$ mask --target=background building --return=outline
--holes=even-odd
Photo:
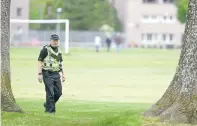
[[[123,32],[125,40],[125,46],[132,45],[142,46],[147,45],[155,45],[159,46],[166,45],[171,45],[180,46],[182,42],[182,38],[184,31],[184,26],[186,25],[180,23],[177,19],[177,7],[173,4],[173,0],[108,0],[115,7],[117,11],[118,17],[123,27]],[[28,37],[22,39],[28,41],[36,36],[39,40],[44,42],[48,40],[49,31],[30,30],[27,23],[11,23],[11,38],[15,38],[13,40],[21,39],[20,37],[12,37],[17,35],[23,34],[23,38],[26,33]],[[70,41],[72,42],[71,46],[75,44],[75,42],[80,43],[80,45],[86,46],[90,45],[93,46],[93,39],[96,35],[100,34],[104,44],[105,37],[104,34],[93,31],[70,31]],[[29,13],[30,7],[29,9],[30,0],[16,0],[11,2],[11,19],[29,19]]]
[[[30,1],[28,0],[13,0],[11,3],[11,10],[10,15],[11,19],[29,19],[29,7]],[[22,34],[27,33],[27,32],[29,28],[29,24],[27,23],[11,23],[10,27],[11,26],[10,30],[11,28],[11,34],[12,36],[10,37],[13,37],[13,35]]]
[[[173,0],[126,0],[121,4],[120,5],[121,0],[114,0],[114,5],[117,9],[119,14],[119,18],[122,20],[125,34],[126,42],[127,44],[146,45],[153,45],[157,44],[159,46],[161,45],[172,44],[176,46],[180,46],[182,42],[182,38],[184,31],[184,27],[185,25],[180,23],[177,19],[177,7],[174,5]]]

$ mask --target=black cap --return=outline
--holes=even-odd
[[[55,34],[52,34],[50,38],[52,40],[59,40],[59,36]]]

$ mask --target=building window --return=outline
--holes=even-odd
[[[172,20],[173,20],[173,16],[170,16],[169,19]]]
[[[141,36],[141,40],[144,42],[149,42],[153,41],[154,37],[155,37],[154,34],[150,33],[142,33]]]
[[[152,41],[152,34],[148,33],[150,34],[147,34],[147,39],[148,41]]]
[[[173,42],[174,40],[174,34],[169,33],[166,33],[162,34],[162,41],[165,42]]]
[[[18,17],[22,16],[22,8],[18,8],[17,7],[16,14]]]
[[[174,40],[174,38],[173,34],[170,34],[169,36],[169,40],[172,41]]]
[[[161,16],[157,15],[143,15],[141,19],[141,22],[146,23],[174,23],[176,20],[175,16],[169,15],[159,15]]]
[[[163,0],[163,3],[173,3],[175,1],[173,0]]]
[[[168,20],[167,19],[167,16],[164,16],[164,21]]]
[[[166,34],[163,34],[162,36],[162,40],[165,41],[166,41]]]
[[[168,15],[164,15],[162,20],[160,21],[163,23],[172,23],[176,20],[175,17],[176,16]]]
[[[157,42],[172,43],[174,40],[174,34],[170,33],[161,33],[163,34],[157,33],[142,33],[141,36],[141,41],[147,43],[145,42],[150,43],[159,43]]]
[[[147,15],[145,15],[143,16],[144,20],[148,20],[149,18],[149,16]]]
[[[157,0],[143,0],[143,3],[157,3],[159,1]]]
[[[159,21],[159,16],[155,15],[143,15],[141,21],[145,23],[158,23]]]

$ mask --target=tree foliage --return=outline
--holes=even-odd
[[[56,9],[60,7],[61,9],[62,7],[61,19],[69,19],[70,21],[70,29],[75,30],[98,30],[103,24],[107,24],[110,26],[114,27],[115,30],[120,30],[121,26],[119,21],[117,17],[117,13],[116,11],[110,4],[107,0],[55,0],[57,1],[51,0],[47,0],[41,1],[35,0],[31,0],[30,19],[40,19],[41,17],[44,19],[56,19],[57,14]],[[33,25],[32,28],[35,29],[47,29],[45,28],[54,29],[54,25],[49,28],[49,26],[45,25],[41,27],[39,26]],[[36,5],[43,8],[43,10],[39,9],[35,9]],[[50,11],[49,13],[50,9],[51,7],[51,13]],[[43,3],[41,4],[38,3]],[[63,28],[65,27],[60,27]]]
[[[178,0],[177,2],[177,6],[178,16],[177,14],[178,19],[181,23],[185,23],[186,21],[186,16],[188,8],[188,0]]]

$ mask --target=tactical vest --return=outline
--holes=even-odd
[[[49,46],[48,45],[44,47],[47,49],[48,54],[46,58],[45,58],[43,62],[44,62],[42,66],[42,67],[44,70],[55,71],[59,71],[61,66],[60,61],[60,55],[61,51],[59,47],[57,53],[53,51],[53,49]]]

